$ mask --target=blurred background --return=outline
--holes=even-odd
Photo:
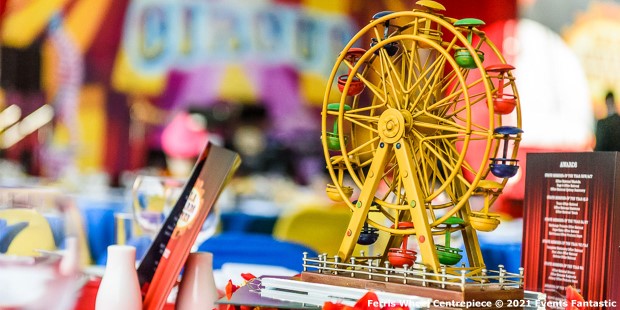
[[[167,154],[163,131],[181,113],[188,113],[196,124],[181,122],[188,128],[176,128],[178,136],[194,134],[195,139],[207,138],[240,151],[245,158],[244,172],[272,170],[305,185],[323,170],[319,136],[320,111],[327,77],[342,46],[379,10],[411,10],[414,1],[342,1],[336,4],[327,4],[320,1],[163,1],[11,0],[2,2],[1,101],[1,156],[20,173],[83,188],[82,178],[104,186],[122,186],[124,173],[152,169],[154,173],[173,174],[165,157],[192,155],[171,145]],[[457,18],[476,16],[486,22],[486,30],[517,70],[524,114],[525,146],[592,149],[594,122],[607,114],[603,100],[606,91],[618,89],[616,17],[618,5],[615,1],[511,1],[474,3],[446,0],[447,15]],[[252,135],[259,135],[264,140],[246,146]],[[4,173],[2,179],[7,180],[15,176]]]
[[[189,128],[177,128],[180,135],[196,132],[194,139],[207,138],[241,152],[246,159],[245,172],[271,170],[290,177],[298,184],[308,184],[323,168],[319,139],[320,108],[328,75],[341,48],[378,10],[411,10],[414,1],[341,1],[334,5],[312,0],[251,1],[197,1],[57,0],[51,1],[10,0],[1,2],[2,18],[0,152],[7,165],[16,168],[13,174],[3,173],[5,182],[21,174],[82,188],[86,177],[91,185],[122,186],[124,173],[148,169],[154,173],[173,174],[165,157],[189,156],[185,150],[166,150],[163,132],[179,113],[189,113],[196,124],[184,123]],[[594,121],[607,115],[604,99],[605,92],[618,89],[617,2],[580,0],[562,1],[490,1],[476,2],[444,0],[448,15],[457,18],[474,16],[486,21],[485,29],[518,71],[524,116],[525,146],[593,149]],[[254,133],[265,139],[252,147],[245,144]]]
[[[145,176],[182,180],[187,177],[195,159],[207,140],[239,152],[244,164],[218,202],[217,231],[261,234],[296,241],[319,253],[335,245],[287,235],[283,215],[310,207],[323,208],[338,207],[324,195],[327,177],[320,138],[321,111],[325,85],[341,47],[380,10],[412,10],[415,1],[228,0],[4,0],[0,2],[0,178],[5,206],[12,206],[17,201],[34,204],[27,194],[10,191],[16,188],[51,188],[71,198],[81,218],[88,263],[104,263],[105,247],[119,238],[117,227],[123,213],[131,219],[136,214],[136,181]],[[592,151],[595,145],[595,123],[609,114],[604,97],[609,92],[620,92],[620,1],[572,0],[440,0],[446,9],[445,15],[456,18],[475,17],[487,22],[483,29],[514,67],[521,100],[524,136],[521,152],[522,168],[496,206],[508,220],[518,221],[522,211],[525,153],[535,151]],[[517,221],[506,233],[516,245],[520,242],[520,227]],[[342,231],[331,232],[337,248]],[[159,184],[155,191],[164,191],[168,185]],[[339,223],[347,222],[346,211]]]

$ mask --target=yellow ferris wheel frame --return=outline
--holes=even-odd
[[[338,57],[330,75],[324,98],[322,114],[322,142],[327,168],[333,182],[327,189],[328,196],[335,200],[345,202],[353,213],[337,255],[345,261],[350,258],[361,233],[369,226],[374,230],[390,234],[390,240],[383,252],[383,260],[407,236],[414,236],[420,251],[422,264],[438,273],[442,265],[434,236],[461,231],[470,266],[474,271],[484,267],[476,230],[493,230],[500,221],[488,210],[518,167],[516,158],[521,134],[521,114],[518,94],[511,68],[498,49],[478,27],[484,23],[474,19],[457,20],[442,15],[443,6],[435,1],[422,0],[417,3],[422,9],[398,12],[380,12],[350,40]],[[478,195],[483,196],[484,206],[478,211],[473,211],[470,198]],[[337,85],[341,93],[340,102],[330,102],[331,88]],[[372,43],[368,51],[356,47],[369,36]],[[484,51],[497,63],[484,67]],[[383,216],[382,221],[370,219],[369,212],[376,212]],[[476,117],[486,113],[487,117],[481,120]]]

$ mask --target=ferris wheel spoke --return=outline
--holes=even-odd
[[[386,166],[387,169],[383,172],[382,179],[386,179],[388,176],[392,175],[392,177],[394,176],[394,172],[397,166],[395,163],[395,155],[393,152],[390,156],[390,160],[389,158],[388,163]],[[390,162],[391,164],[391,165],[389,164]]]
[[[472,186],[471,182],[468,181],[463,174],[464,173],[458,173],[455,179],[459,181],[461,184],[463,186],[467,188],[471,188]],[[476,174],[474,170],[472,173]]]
[[[459,84],[460,85],[457,81],[460,75],[456,72],[461,72],[456,70],[452,70],[446,74],[440,83],[442,85],[441,92],[447,95],[448,95],[454,91],[454,88],[457,88]],[[447,90],[451,87],[450,91]]]
[[[360,79],[370,91],[374,94],[375,98],[379,99],[382,102],[387,102],[387,93],[386,93],[381,89],[371,82],[365,77],[360,73],[356,73],[355,77]]]
[[[474,175],[477,175],[478,173],[473,167],[467,160],[467,158],[463,158],[463,160],[460,166],[463,169],[468,171]],[[466,185],[467,187],[471,187],[471,183],[466,179],[465,178],[463,174],[459,172],[456,176],[462,184]],[[444,144],[446,148],[447,149],[453,154],[458,154],[459,152],[454,144],[449,144],[444,142]]]
[[[336,167],[342,165],[340,164],[344,164],[344,160],[342,156],[334,156],[330,158],[330,162],[329,162],[332,166]]]
[[[402,70],[401,72],[403,81],[403,93],[410,95],[413,88],[406,89],[404,86],[409,84],[413,81],[419,79],[415,71],[420,69],[415,67],[415,65],[418,64],[419,57],[418,52],[418,40],[411,40],[411,43],[409,47],[401,39],[401,45],[403,50],[400,56],[401,66]],[[416,27],[417,30],[417,24]]]
[[[347,152],[347,155],[360,155],[362,151],[363,150],[370,145],[371,145],[379,141],[380,139],[380,137],[378,135],[374,137],[365,142],[358,145],[358,146],[351,150]]]
[[[476,50],[480,50],[483,44],[486,43],[486,36],[483,37],[481,36],[482,39],[478,40],[478,41],[474,47],[472,47]]]
[[[432,154],[428,153],[428,150],[424,150],[418,147],[413,158],[416,169],[417,168],[415,172],[419,180],[426,180],[419,183],[425,198],[432,194],[432,187],[430,186],[434,177],[431,164],[434,160]]]
[[[429,73],[432,68],[433,67],[429,65],[430,60],[431,62],[431,57],[428,56],[430,55],[426,55],[426,57],[423,62],[422,59],[422,55],[417,51],[419,50],[415,50],[414,56],[415,56],[413,69],[415,76],[416,81],[421,80]],[[414,90],[411,87],[408,91],[410,92]]]
[[[446,45],[445,45],[446,47],[444,48],[446,52],[450,53],[451,52],[452,52],[454,47],[457,46],[458,39],[455,35],[450,42]]]
[[[392,73],[394,72],[393,69],[395,70],[391,61],[385,49],[381,49],[379,55],[381,71],[380,70],[383,82],[382,84],[384,93],[386,94],[386,98],[391,98],[395,108],[400,109],[400,102],[399,98],[400,92],[397,91],[396,86],[400,81],[394,81],[395,78]]]
[[[351,113],[351,111],[344,113],[344,120],[346,120],[356,124],[364,127],[370,130],[372,130],[376,131],[378,129],[368,128],[366,127],[369,125],[363,125],[366,124],[372,124],[376,125],[379,121],[379,116],[374,116],[364,115],[357,113]]]
[[[409,94],[416,95],[416,99],[407,101],[411,104],[406,108],[411,112],[417,107],[421,98],[420,94],[424,94],[423,93],[425,87],[424,83],[428,81],[428,77],[431,73],[435,67],[431,65],[429,65],[430,57],[426,57],[423,66],[418,65],[422,62],[420,54],[416,51],[415,55],[417,60],[414,67],[415,67],[414,71],[417,71],[415,81],[407,90],[406,93]]]
[[[450,175],[452,173],[451,172],[448,168],[443,165],[439,165],[438,169],[439,168],[440,170],[435,174],[437,182],[432,185],[436,186],[432,188],[437,189],[441,188],[442,183],[443,184],[450,183],[450,181],[445,177]],[[436,195],[429,195],[429,197],[436,197],[442,193],[438,190],[435,190]]]
[[[472,167],[464,158],[460,165],[459,164],[460,169],[455,171],[451,170],[447,167],[442,166],[445,175],[454,175],[454,180],[459,180],[457,181],[469,188],[472,185],[464,177],[462,168],[466,170]],[[446,145],[444,140],[444,146],[448,154],[453,154],[446,157],[447,158],[454,158],[459,153],[451,143]],[[472,168],[471,173],[475,175],[477,173]],[[456,196],[452,199],[458,199]],[[453,182],[444,182],[447,183],[455,183]]]
[[[386,218],[389,222],[394,223],[395,223],[395,219],[393,215],[389,213],[389,209],[386,208],[382,206],[379,206],[379,210]],[[381,227],[380,224],[377,223],[373,221],[369,220],[369,224],[374,224],[373,226],[377,227],[377,228]]]
[[[411,71],[417,71],[417,73],[411,73],[415,75],[416,82],[404,91],[407,93],[412,93],[417,87],[419,92],[423,91],[423,87],[418,86],[424,81],[428,81],[427,75],[436,73],[437,71],[446,60],[441,57],[436,58],[431,64],[430,62],[432,57],[428,56],[425,60],[423,65],[419,66],[421,59],[419,53],[415,50],[414,55],[418,61],[414,61],[414,70]]]
[[[441,164],[443,168],[450,172],[449,176],[445,176],[445,178],[451,178],[455,176],[456,169],[458,169],[459,163],[457,159],[450,155],[449,149],[444,146],[444,147],[433,148],[428,146],[428,141],[422,142],[429,150],[434,157],[436,158],[437,162]],[[428,199],[431,200],[435,198],[448,186],[449,182],[445,182],[438,189],[437,188],[433,194],[429,195]]]
[[[460,133],[448,134],[444,134],[432,136],[428,136],[420,140],[422,141],[419,142],[423,142],[438,143],[437,141],[448,141],[452,143],[458,141],[462,142],[469,138],[470,135],[462,132]]]
[[[442,98],[427,108],[427,110],[431,111],[434,110],[444,109],[447,107],[451,107],[462,100],[464,100],[465,99],[461,97],[466,89],[458,87],[453,87],[455,88],[459,88],[459,90],[445,95],[446,96]]]
[[[343,61],[344,65],[350,70],[352,70],[353,69],[355,64],[350,62],[350,61],[345,58]]]
[[[410,95],[414,93],[413,91],[416,89],[423,88],[420,86],[424,81],[425,80],[421,78],[417,78],[415,82],[406,90],[405,89],[405,94]],[[414,102],[413,101],[412,106],[415,106],[416,103]],[[408,108],[408,110],[411,110],[411,108]]]
[[[450,155],[449,149],[446,145],[446,139],[438,139],[436,140],[428,140],[423,142],[433,142],[435,147],[432,150],[427,148],[426,152],[428,159],[432,158],[434,164],[440,160],[440,156],[442,158],[451,158]],[[433,172],[435,176],[440,182],[441,180],[440,184],[446,181],[445,176],[440,173]],[[441,164],[441,171],[446,172],[449,167]]]
[[[415,81],[419,80],[419,76],[420,68],[419,69],[420,56],[418,52],[418,40],[412,40],[411,46],[407,55],[411,57],[409,57],[408,79],[410,81],[416,80]],[[409,94],[414,88],[405,91]]]
[[[354,124],[369,131],[373,133],[378,134],[378,130],[376,127],[372,127],[372,123],[364,123],[354,119],[349,119],[345,118],[351,122],[351,124]]]
[[[388,108],[387,101],[381,100],[381,98],[375,97],[373,97],[370,105],[369,106],[359,107],[355,107],[350,111],[351,113],[364,114],[367,112],[369,115],[373,116]]]
[[[455,89],[459,88],[460,82],[457,82],[462,75],[459,74],[460,71],[452,71],[446,76],[450,78],[444,80],[442,83],[443,86],[441,90],[442,93],[446,94],[445,96],[436,102],[427,109],[430,111],[439,111],[435,113],[443,113],[451,108],[457,106],[455,105],[465,99],[461,96],[466,90],[461,89],[455,94]]]
[[[388,55],[386,49],[382,49],[380,54],[384,59],[384,63],[387,64],[387,68],[388,76],[390,77],[390,81],[393,89],[395,93],[401,93],[401,94],[405,92],[404,82],[404,78],[402,75],[403,70],[398,70],[398,68],[394,65],[395,63],[404,62],[403,58],[403,52],[393,58]],[[397,92],[396,86],[400,89]],[[402,46],[402,40],[400,41]]]
[[[426,122],[416,122],[414,127],[431,129],[442,132],[442,137],[448,133],[468,133],[471,131],[470,127],[466,124],[462,124],[455,122],[450,118],[446,118],[431,114],[427,113],[422,114],[435,121],[435,122],[428,121]]]
[[[483,81],[482,79],[479,79],[455,91],[457,88],[456,86],[452,89],[450,93],[446,94],[441,100],[439,100],[432,105],[427,108],[429,110],[435,110],[441,107],[445,108],[445,107],[454,105],[456,101],[457,102],[461,102],[461,101],[465,102],[463,98],[459,99],[467,90],[472,88]]]
[[[492,131],[489,127],[482,124],[471,122],[469,124],[471,127],[468,133],[471,137],[472,140],[487,140],[492,135]],[[458,117],[453,118],[461,122],[465,124],[467,120],[463,118]]]
[[[433,170],[432,172],[432,166],[435,165],[436,161],[434,154],[430,153],[430,150],[426,149],[419,148],[420,152],[419,157],[420,159],[420,163],[418,171],[418,178],[421,180],[427,180],[427,182],[422,182],[421,186],[423,189],[427,197],[431,196],[433,191],[434,185],[437,184],[438,176]]]
[[[366,80],[364,82],[367,86],[371,86],[371,91],[377,96],[379,96],[379,93],[383,94],[381,102],[389,103],[389,95],[390,93],[387,87],[386,76],[389,76],[389,69],[385,67],[387,66],[385,57],[384,53],[384,49],[379,49],[379,70],[372,68],[372,71],[375,72],[382,82],[378,87]],[[379,29],[375,26],[372,30],[374,33],[374,40],[376,40],[376,44],[380,44],[381,41],[383,41],[383,34],[380,33]],[[394,97],[394,102],[398,102],[398,98]],[[396,96],[393,92],[392,95]]]
[[[372,162],[372,157],[368,157],[370,158],[365,161],[361,162],[360,161],[359,167],[361,167],[361,168],[369,166]],[[360,156],[365,155],[371,155],[375,152],[373,151],[369,151],[365,152],[360,152],[359,154]]]
[[[442,70],[446,60],[446,58],[441,55],[435,59],[435,61],[427,67],[425,69],[418,80],[410,89],[412,92],[416,86],[418,93],[424,94],[422,96],[418,96],[416,99],[408,109],[409,111],[413,111],[414,108],[420,106],[421,101],[423,104],[422,106],[425,110],[431,98],[435,97],[439,89],[440,85],[438,81],[441,77],[440,70]],[[428,78],[430,74],[431,78]]]
[[[438,170],[436,174],[438,181],[435,185],[433,194],[429,196],[429,204],[433,210],[442,209],[454,204],[457,200],[455,196],[452,191],[452,182],[443,176],[451,175],[451,171],[444,166],[439,164]],[[447,185],[443,187],[442,185]]]
[[[404,187],[403,180],[403,176],[400,175],[400,171],[397,171],[398,175],[396,187],[393,191],[395,197],[391,200],[393,204],[400,205],[407,205],[407,200],[406,193]]]
[[[433,79],[429,81],[425,87],[425,88],[429,88],[426,93],[426,97],[424,100],[423,109],[427,111],[428,105],[433,101],[430,99],[437,99],[437,93],[442,86],[437,82],[440,78],[441,74],[437,71],[443,69],[446,59],[443,55],[437,59],[440,60],[440,65],[436,66],[432,74]]]
[[[378,27],[376,25],[372,30],[374,34],[374,39],[378,41],[376,42],[379,42],[383,40],[384,35],[385,34],[380,32]]]
[[[469,104],[470,106],[474,106],[482,102],[486,107],[486,93],[484,92],[479,92],[477,93],[469,94]],[[464,98],[461,97],[457,102],[462,104],[456,104],[462,108],[462,106],[466,103]]]
[[[478,93],[469,95],[469,106],[471,107],[476,105],[481,102],[482,102],[486,104],[485,98],[486,100],[486,93],[482,92]],[[457,108],[453,109],[453,111],[449,116],[457,115],[459,113],[466,110],[466,104],[465,99],[462,97],[457,100],[453,101],[452,105]]]
[[[447,184],[451,182],[445,177],[448,176],[452,173],[446,166],[442,165],[438,165],[437,169],[439,169],[438,171],[434,171],[433,175],[434,177],[432,183],[429,183],[429,187],[427,197],[427,202],[432,205],[434,205],[431,202],[436,199],[444,192]],[[442,206],[446,202],[441,202]]]
[[[408,53],[409,51],[405,48],[405,44],[401,39],[400,44],[402,50],[401,52],[395,60],[395,62],[399,63],[400,65],[400,78],[402,81],[401,90],[404,95],[408,95],[406,92],[406,85],[408,85],[409,81],[408,77],[409,75],[407,68],[408,68],[410,60],[409,61]]]
[[[401,91],[402,103],[403,109],[406,109],[413,96],[413,94],[407,90],[410,89],[410,85],[416,82],[412,82],[411,78],[411,74],[408,69],[411,63],[410,50],[405,49],[405,42],[401,42],[401,46],[403,47],[403,51],[399,55],[397,60],[400,66],[400,71],[402,83],[401,87]]]
[[[388,201],[388,199],[391,195],[395,195],[397,197],[394,199],[398,199],[399,193],[400,188],[402,185],[400,178],[401,177],[395,177],[390,180],[385,178],[383,180],[387,187],[386,191],[379,198],[378,196],[379,200],[384,201]],[[398,175],[399,171],[397,167],[395,170],[395,175]]]
[[[456,123],[448,122],[447,120],[443,120],[445,124],[441,125],[432,123],[417,123],[416,126],[422,128],[427,128],[443,132],[441,135],[433,136],[428,136],[429,140],[435,137],[440,138],[444,138],[450,136],[449,132],[450,133],[455,133],[461,135],[464,133],[469,133],[470,130],[466,127],[460,125]]]

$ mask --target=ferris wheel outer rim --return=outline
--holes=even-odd
[[[457,41],[461,41],[466,48],[473,54],[475,54],[475,49],[459,31],[452,25],[444,19],[428,13],[413,11],[414,12],[405,11],[403,12],[396,12],[372,21],[356,34],[343,49],[338,58],[332,70],[326,90],[324,99],[322,123],[322,142],[326,161],[330,175],[342,197],[345,197],[335,175],[335,170],[331,164],[331,156],[326,145],[326,108],[331,91],[333,81],[349,49],[359,41],[361,37],[386,21],[401,17],[421,17],[428,18],[449,30],[457,37]],[[386,44],[392,42],[398,41],[399,36],[408,36],[417,37],[423,40],[428,40],[430,44],[434,44],[442,48],[433,48],[436,50],[443,50],[444,54],[448,54],[448,60],[453,68],[459,68],[454,62],[453,57],[439,44],[425,38],[412,34],[403,35],[398,32],[398,35],[393,35],[382,41],[382,45],[378,44],[372,47],[361,57],[350,71],[355,73],[365,61],[373,56],[374,52]],[[489,126],[488,130],[492,130],[496,116],[493,112],[492,102],[490,99],[490,82],[488,77],[483,79],[487,104],[489,111]],[[476,187],[475,185],[488,174],[488,169],[484,168],[484,159],[474,179],[465,195],[468,199],[473,193]],[[350,83],[346,84],[341,97],[338,121],[339,128],[343,128],[343,106],[347,96],[345,95]],[[350,173],[354,171],[349,160],[345,155],[346,151],[346,147],[343,142],[343,134],[339,134],[341,145],[342,159]],[[493,42],[484,37],[484,41],[498,58],[500,62],[505,63],[503,56],[497,49]],[[486,148],[484,154],[487,159],[491,156],[492,142],[493,138],[491,134],[487,139]],[[486,75],[486,71],[479,59],[474,57],[477,67],[481,74],[481,77]],[[439,225],[449,217],[445,216],[438,219],[431,224],[432,227]],[[456,208],[452,207],[451,214],[458,212],[463,206]],[[520,123],[520,105],[517,103],[518,122]],[[354,208],[352,204],[348,199],[344,199],[350,208]],[[513,150],[513,157],[516,157],[518,143]],[[471,115],[467,118],[471,121]],[[504,179],[503,184],[508,180]],[[458,74],[461,78],[463,74]],[[463,164],[461,160],[459,165]],[[516,91],[516,87],[512,88]]]
[[[435,19],[436,22],[441,23],[442,19],[438,19],[433,15],[425,13],[415,14],[411,14],[411,12],[398,12],[401,14],[394,13],[381,18],[374,21],[365,27],[354,36],[341,53],[334,67],[330,81],[334,79],[336,72],[346,57],[346,53],[359,39],[364,30],[368,31],[375,28],[379,24],[387,20],[402,16],[414,16],[419,15],[426,18]],[[428,44],[435,45],[433,49],[440,51],[445,55],[453,68],[458,68],[451,55],[440,45],[428,39],[415,35],[409,34],[401,35],[394,35],[386,39],[381,41],[381,44],[377,44],[365,53],[350,70],[352,72],[357,71],[362,64],[364,64],[366,59],[372,57],[375,51],[379,50],[383,45],[398,41],[400,37],[412,37]],[[342,115],[347,90],[350,83],[346,84],[341,96],[339,116],[338,119],[338,127],[343,129],[342,119]],[[452,27],[451,30],[471,52],[474,48],[470,46],[463,35]],[[350,161],[344,154],[340,157],[342,157],[345,164],[350,172],[356,170],[351,167]],[[339,182],[337,179],[330,164],[327,165],[335,185]],[[344,139],[342,134],[340,134],[341,152],[346,154],[346,148],[344,145]],[[489,89],[488,81],[484,78],[485,87],[485,93],[487,97],[487,102],[489,102],[489,93],[486,89]],[[487,138],[487,150],[485,150],[485,156],[488,157],[490,152],[489,146],[492,138]],[[326,152],[326,161],[330,163],[331,155],[329,158],[325,140],[324,138],[324,149]],[[475,59],[477,66],[480,71],[484,72],[484,69],[478,59]],[[327,99],[331,90],[331,83],[328,83],[328,89],[325,94]],[[323,138],[327,135],[325,133],[326,124],[323,124]],[[325,99],[323,112],[327,113],[326,109],[327,101]],[[462,155],[459,161],[459,166],[461,165],[464,158]],[[451,28],[444,20],[444,28]],[[458,72],[461,79],[461,84],[465,84],[462,80],[462,73]],[[353,208],[352,204],[346,200],[345,200],[351,209]],[[469,192],[473,192],[474,185],[471,187]],[[468,113],[468,119],[472,119],[470,113]],[[476,181],[480,180],[482,178],[477,176]],[[358,188],[361,187],[361,184],[357,184]],[[356,175],[352,173],[348,173],[351,175]],[[339,186],[335,186],[340,190]],[[467,150],[462,150],[463,153]],[[399,15],[395,17],[394,15]]]

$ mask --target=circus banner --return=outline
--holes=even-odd
[[[32,173],[58,177],[68,165],[75,171],[106,171],[114,180],[123,171],[144,166],[147,152],[158,147],[158,134],[174,113],[192,106],[204,108],[217,101],[235,104],[263,104],[279,133],[294,134],[296,128],[313,133],[319,126],[317,108],[322,104],[329,75],[342,48],[377,12],[410,10],[415,2],[403,0],[360,1],[284,0],[225,1],[205,0],[17,0],[0,2],[1,22],[2,59],[9,65],[2,66],[2,88],[0,92],[0,108],[21,109],[21,120],[41,106],[53,111],[43,124],[1,146],[13,158],[20,158],[23,151],[39,156],[31,160],[44,165]],[[515,15],[515,4],[486,0],[477,7],[457,0],[441,0],[449,12],[457,17],[481,16],[487,23]],[[10,84],[28,77],[28,89],[17,89]],[[40,128],[48,130],[45,135],[35,135]],[[21,54],[18,58],[7,59],[14,54]],[[329,101],[339,96],[334,92]]]
[[[126,15],[121,48],[118,53],[113,75],[113,85],[117,90],[127,93],[138,93],[164,97],[175,106],[205,103],[218,99],[233,101],[276,101],[283,105],[298,105],[302,103],[321,103],[323,99],[323,90],[335,58],[357,27],[346,12],[329,10],[303,5],[286,5],[272,1],[186,1],[160,0],[154,1],[136,0],[131,2]],[[280,96],[273,96],[274,90]]]

